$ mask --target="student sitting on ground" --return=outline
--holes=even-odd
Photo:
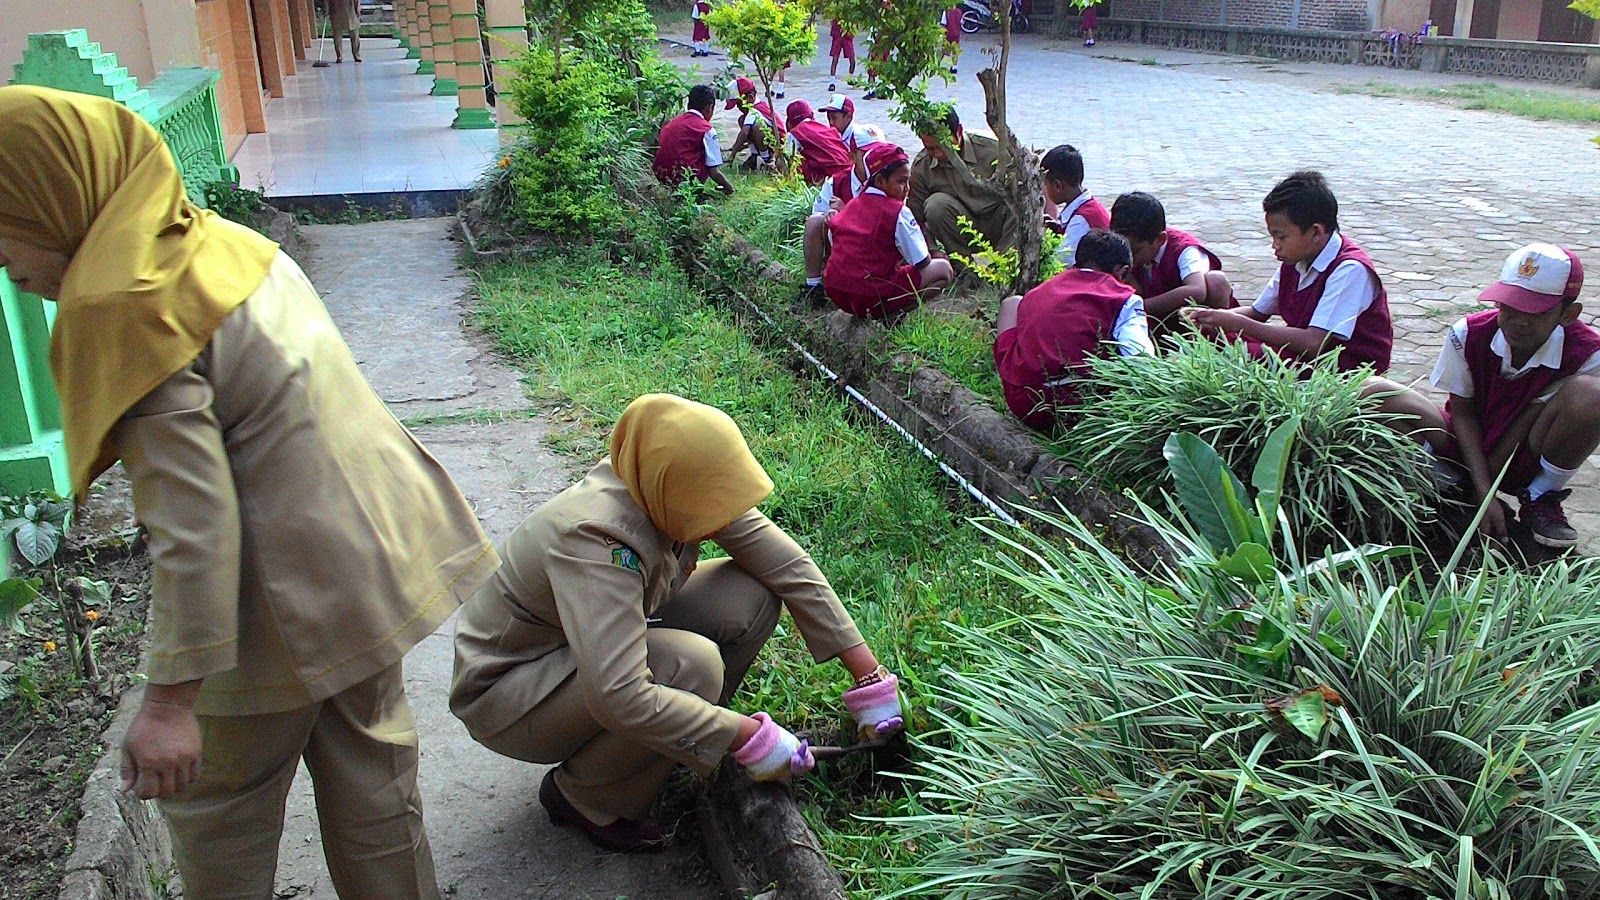
[[[686,172],[700,181],[713,180],[725,194],[732,194],[733,187],[720,169],[723,159],[715,130],[710,121],[714,111],[715,94],[708,85],[696,85],[689,93],[687,111],[670,120],[661,130],[652,166],[656,178],[665,185],[674,186],[681,182]]]
[[[859,126],[854,123],[854,103],[850,97],[837,93],[832,95],[827,103],[819,110],[825,114],[830,127],[839,133],[850,152],[855,153],[861,149],[858,145]]]
[[[1222,270],[1221,260],[1191,234],[1168,226],[1164,208],[1158,199],[1148,193],[1132,192],[1118,197],[1112,207],[1110,228],[1129,242],[1133,257],[1132,283],[1145,298],[1146,309],[1153,328],[1159,335],[1181,324],[1174,314],[1188,306],[1222,308],[1234,305],[1232,288]]]
[[[867,124],[855,126],[855,144],[859,148],[852,153],[853,166],[845,173],[825,179],[814,203],[812,213],[806,220],[803,240],[806,281],[800,292],[800,301],[810,303],[823,301],[822,277],[829,245],[828,219],[863,189],[866,171],[864,154],[876,145],[887,141],[879,126]]]
[[[786,132],[766,100],[757,100],[756,86],[748,77],[738,77],[734,85],[734,95],[726,100],[724,108],[740,110],[735,142],[728,155],[736,159],[740,151],[748,147],[751,153],[745,164],[749,169],[773,166],[775,151],[785,142]]]
[[[1110,355],[1112,345],[1120,354],[1153,353],[1143,301],[1126,282],[1133,261],[1127,240],[1105,229],[1094,229],[1079,242],[1074,268],[1069,268],[1020,297],[1007,297],[1000,309],[994,355],[1008,407],[1025,425],[1048,433],[1070,416],[1079,399],[1077,382],[1089,373],[1089,357]]]
[[[1567,520],[1562,504],[1571,492],[1565,486],[1600,443],[1600,331],[1579,320],[1583,271],[1580,261],[1569,250],[1539,242],[1511,253],[1498,280],[1479,296],[1497,308],[1467,315],[1449,330],[1431,381],[1449,396],[1443,411],[1425,397],[1384,379],[1373,379],[1375,389],[1387,394],[1383,410],[1408,417],[1410,431],[1432,452],[1464,463],[1479,501],[1490,498],[1492,483],[1506,469],[1497,492],[1518,496],[1522,521],[1541,545],[1572,547],[1580,537]],[[1489,537],[1505,540],[1507,510],[1498,502],[1488,505],[1479,529]]]
[[[1280,268],[1250,309],[1194,309],[1187,313],[1195,325],[1244,339],[1258,352],[1272,351],[1289,360],[1308,361],[1332,349],[1338,352],[1338,368],[1345,372],[1367,363],[1380,375],[1388,370],[1393,341],[1393,328],[1384,287],[1369,257],[1337,228],[1338,202],[1321,173],[1307,170],[1294,173],[1274,187],[1263,202],[1266,224]],[[1269,322],[1273,315],[1281,316],[1283,324]]]
[[[828,178],[849,173],[853,164],[850,152],[837,131],[815,120],[813,108],[804,100],[796,100],[787,105],[786,112],[786,124],[789,132],[787,151],[792,159],[798,159],[800,174],[807,185],[819,185]]]
[[[831,248],[822,280],[828,297],[840,308],[856,316],[881,318],[932,300],[955,276],[948,260],[932,258],[925,237],[904,203],[911,184],[910,162],[900,147],[886,143],[874,146],[865,154],[867,187],[828,220]]]
[[[1083,188],[1085,169],[1081,153],[1071,145],[1063,144],[1055,147],[1045,154],[1041,163],[1044,185],[1046,226],[1064,237],[1057,254],[1067,267],[1073,266],[1075,249],[1083,236],[1093,229],[1106,229],[1110,227],[1110,214],[1103,205]]]

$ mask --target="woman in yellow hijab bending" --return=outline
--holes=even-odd
[[[755,507],[773,488],[732,419],[714,408],[668,394],[651,394],[631,402],[614,427],[608,458],[525,520],[504,543],[502,569],[466,604],[457,623],[451,707],[477,741],[507,757],[552,765],[538,796],[554,823],[579,829],[600,847],[621,851],[658,848],[663,834],[647,813],[677,763],[708,775],[728,753],[756,780],[784,780],[815,764],[802,743],[765,713],[744,716],[725,707],[786,607],[817,662],[838,658],[856,683],[843,697],[863,739],[879,739],[903,727],[896,677],[882,668],[812,558]],[[702,540],[717,543],[729,557],[697,565]]]
[[[388,412],[365,381],[305,275],[276,245],[189,202],[168,150],[149,124],[113,101],[34,87],[0,87],[0,261],[20,288],[58,302],[50,359],[61,403],[74,494],[81,498],[94,478],[120,458],[127,472],[153,565],[146,696],[123,744],[124,781],[140,798],[160,798],[189,897],[270,896],[287,791],[302,758],[312,775],[331,880],[343,898],[430,898],[438,896],[416,785],[417,738],[401,681],[400,658],[482,583],[499,562],[447,474]]]

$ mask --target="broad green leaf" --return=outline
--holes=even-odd
[[[21,524],[13,534],[19,552],[30,564],[38,566],[52,558],[59,548],[60,530],[49,522],[28,520]]]
[[[1240,502],[1245,493],[1243,486],[1227,468],[1215,450],[1196,434],[1176,432],[1165,441],[1163,453],[1173,477],[1179,501],[1194,527],[1217,553],[1230,553],[1240,544],[1253,538],[1250,528],[1242,525],[1248,518]]]
[[[1276,571],[1275,562],[1268,548],[1256,542],[1246,542],[1240,544],[1234,553],[1220,556],[1218,560],[1218,567],[1231,576],[1252,584],[1261,584],[1271,580]]]
[[[1321,687],[1313,687],[1267,701],[1266,705],[1269,712],[1282,718],[1287,723],[1314,741],[1319,739],[1328,722],[1327,704]]]
[[[21,612],[38,597],[42,581],[38,579],[10,578],[0,582],[0,629],[8,630],[21,634],[26,634],[20,618]]]
[[[1276,532],[1278,511],[1281,500],[1283,483],[1286,476],[1294,442],[1301,424],[1301,418],[1296,414],[1278,425],[1269,435],[1258,457],[1252,473],[1252,485],[1256,492],[1255,503],[1264,533],[1266,546],[1270,548],[1272,535]]]
[[[91,579],[84,576],[78,576],[72,580],[82,588],[84,604],[91,607],[109,605],[111,598],[111,588],[108,581]]]

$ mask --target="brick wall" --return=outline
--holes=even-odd
[[[1263,27],[1290,27],[1295,0],[1109,0],[1103,12],[1109,17],[1153,20],[1197,24],[1223,24],[1224,8],[1226,13],[1226,24]],[[1302,0],[1298,26],[1308,28],[1366,31],[1372,28],[1367,0]]]

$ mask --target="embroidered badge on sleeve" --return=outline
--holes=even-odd
[[[614,565],[642,574],[642,565],[637,554],[630,548],[625,545],[618,545],[612,549],[611,557]]]

